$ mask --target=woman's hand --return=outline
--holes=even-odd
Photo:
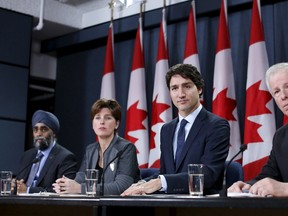
[[[64,176],[61,178],[57,179],[55,183],[53,183],[53,189],[56,193],[65,194],[69,193],[70,194],[76,194],[81,193],[81,185],[74,180],[68,178]]]
[[[251,187],[251,185],[246,183],[242,181],[238,181],[236,182],[228,188],[228,192],[233,192],[240,193],[244,191],[249,191],[249,190]]]

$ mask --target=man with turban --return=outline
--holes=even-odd
[[[63,176],[70,178],[74,178],[77,170],[77,164],[75,155],[65,148],[57,143],[57,137],[60,127],[57,117],[51,113],[42,110],[38,110],[33,115],[32,120],[32,124],[34,148],[31,149],[25,152],[21,160],[21,164],[17,178],[17,192],[20,193],[54,192],[52,188],[52,184],[57,179]]]

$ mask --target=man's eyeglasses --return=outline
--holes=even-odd
[[[45,126],[42,126],[38,127],[33,127],[32,131],[33,129],[33,133],[37,133],[39,131],[43,133],[47,132],[49,129],[49,128]]]

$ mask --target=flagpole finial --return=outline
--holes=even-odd
[[[115,4],[115,0],[111,0],[110,4],[109,2],[108,4],[111,11],[111,22],[113,20],[114,8]]]
[[[142,0],[140,4],[140,14],[141,18],[144,10],[144,8],[146,1],[146,0]]]

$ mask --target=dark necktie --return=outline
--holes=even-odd
[[[28,179],[26,183],[27,187],[30,187],[35,185],[34,181],[40,165],[40,162],[43,156],[44,156],[43,153],[39,152],[36,157],[38,160],[38,162],[37,162],[32,165]]]
[[[182,151],[185,140],[185,126],[187,122],[187,120],[183,119],[182,119],[180,123],[180,126],[177,137],[177,146],[175,158],[175,164],[177,168],[180,162],[180,155]]]

